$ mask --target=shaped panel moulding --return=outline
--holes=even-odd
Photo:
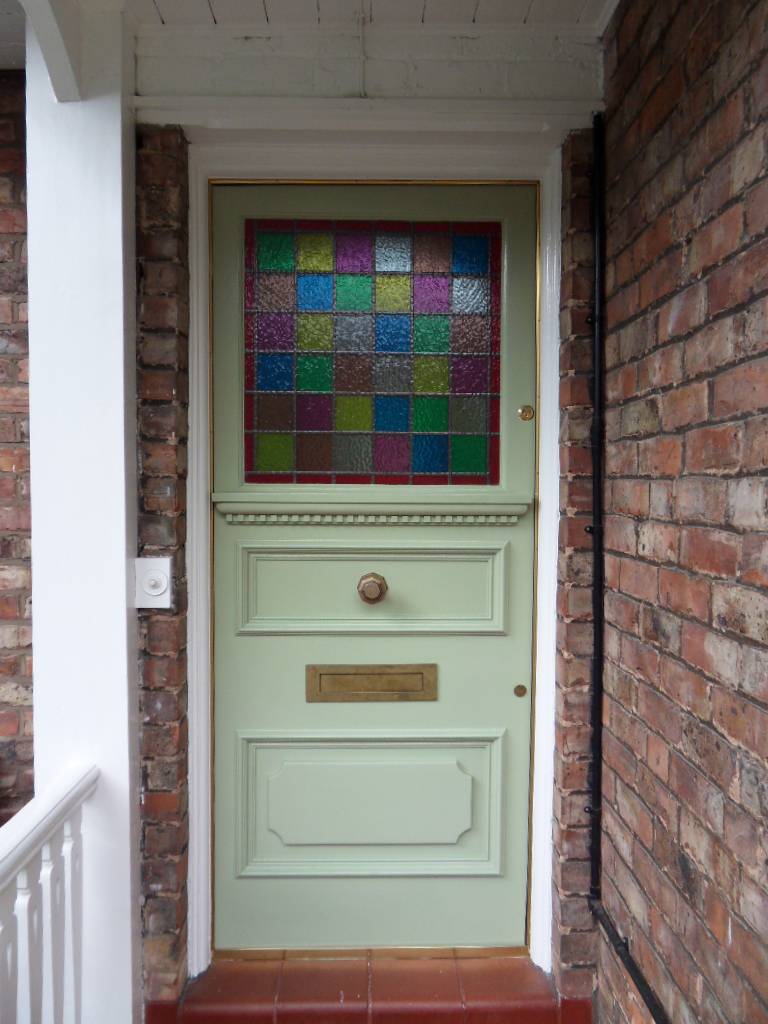
[[[240,877],[299,876],[498,875],[500,870],[503,729],[479,731],[459,730],[417,733],[348,733],[286,734],[243,732],[238,735],[237,847],[240,852],[238,870]]]

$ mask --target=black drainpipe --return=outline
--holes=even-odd
[[[604,382],[605,378],[604,349],[605,225],[605,130],[603,114],[597,113],[593,119],[592,209],[594,240],[594,262],[595,280],[593,317],[592,398],[594,411],[591,431],[593,516],[592,525],[585,528],[593,537],[593,595],[594,645],[593,683],[591,711],[592,738],[591,742],[590,803],[586,809],[590,816],[590,908],[610,944],[623,964],[645,1004],[655,1024],[671,1024],[668,1016],[630,952],[628,939],[621,937],[602,904],[601,866],[602,754],[603,675],[604,663],[604,582],[605,574],[603,532],[604,448]]]

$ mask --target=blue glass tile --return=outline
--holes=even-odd
[[[410,348],[411,318],[406,315],[377,315],[376,320],[376,350],[382,352],[409,352]]]
[[[414,434],[413,439],[413,473],[443,473],[448,471],[448,436]]]
[[[409,399],[405,397],[381,396],[376,395],[375,400],[375,430],[386,432],[406,432],[409,428]]]
[[[300,311],[330,311],[333,306],[333,275],[311,274],[298,274],[297,279],[297,306]]]
[[[488,263],[489,245],[487,237],[479,236],[453,236],[453,248],[452,271],[457,274],[488,274]]]
[[[293,356],[289,354],[262,354],[258,356],[257,367],[257,386],[260,391],[292,391],[294,386],[293,375]]]

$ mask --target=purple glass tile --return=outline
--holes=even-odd
[[[373,270],[372,249],[372,239],[370,235],[364,234],[339,234],[336,238],[336,268],[339,273],[369,273]]]
[[[488,392],[488,364],[487,359],[480,357],[459,357],[451,358],[451,389],[454,394],[475,394]]]
[[[451,279],[447,276],[415,275],[413,279],[413,307],[415,313],[441,313],[450,311],[451,301]]]
[[[374,436],[374,471],[381,473],[395,473],[408,472],[410,468],[410,438],[406,435],[400,434],[390,435],[384,434]]]
[[[301,431],[314,431],[333,430],[333,420],[332,394],[297,394],[296,399],[296,413],[297,429]]]
[[[295,340],[295,324],[293,315],[285,313],[264,313],[259,315],[257,329],[257,345],[260,350],[283,351],[293,351]]]

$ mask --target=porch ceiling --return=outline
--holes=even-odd
[[[23,68],[25,61],[25,24],[24,15],[20,5],[16,0],[0,0],[0,68]]]
[[[364,17],[371,25],[479,27],[489,26],[576,29],[596,37],[601,35],[616,4],[614,0],[129,0],[128,8],[141,26],[198,26],[203,27],[239,25],[270,27],[300,25],[354,25]]]

